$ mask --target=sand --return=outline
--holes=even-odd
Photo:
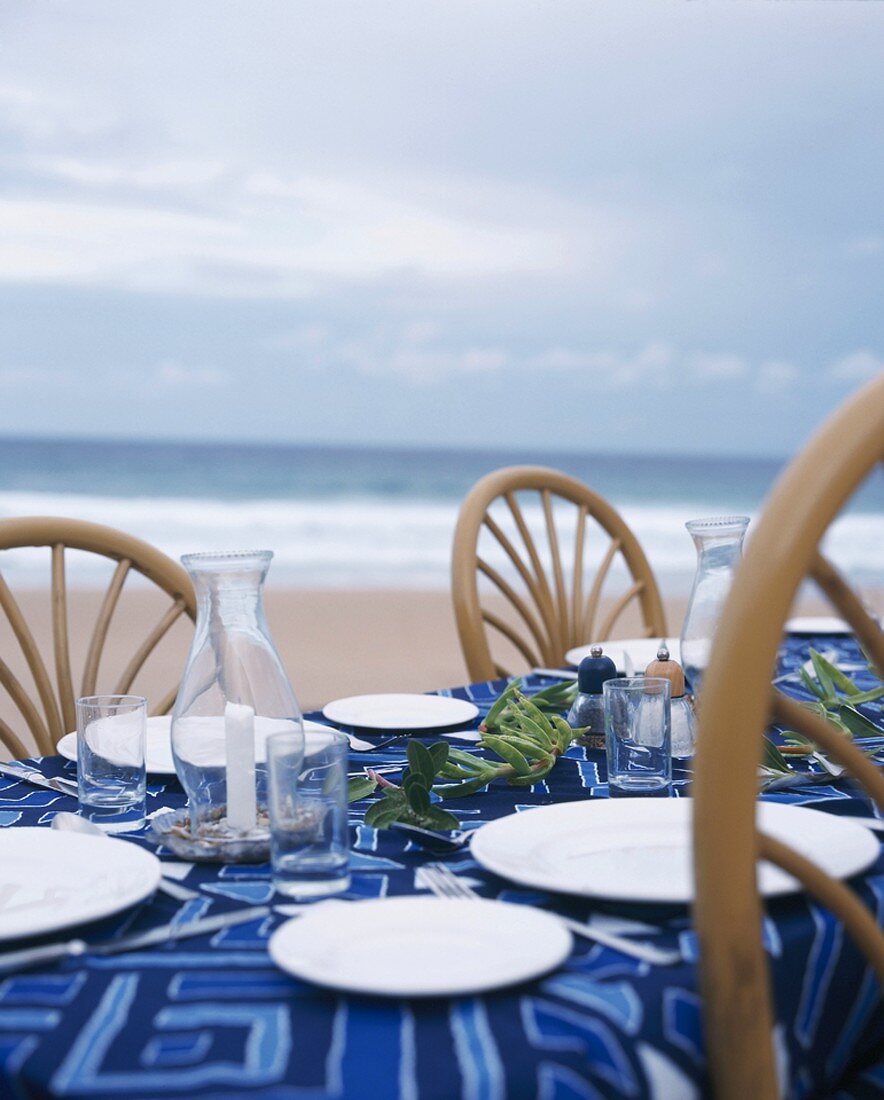
[[[390,691],[419,692],[465,683],[469,679],[459,646],[450,597],[447,592],[403,590],[318,590],[270,589],[265,597],[269,626],[302,707],[311,710],[332,699],[353,694]],[[165,597],[149,589],[125,591],[109,636],[96,687],[100,691],[115,691],[119,672],[168,605]],[[137,677],[133,689],[155,703],[181,678],[192,632],[189,620],[177,623]],[[75,691],[79,694],[82,669],[101,595],[99,591],[73,590],[69,594],[69,627]],[[48,592],[28,591],[15,594],[53,677],[52,632]],[[33,682],[5,618],[0,623],[0,656],[33,696]],[[27,727],[6,693],[0,689],[0,716],[22,737]],[[682,596],[665,601],[671,632],[679,631],[686,602]],[[616,636],[627,637],[637,634],[635,613],[619,622]],[[820,610],[813,600],[802,604],[803,611]]]

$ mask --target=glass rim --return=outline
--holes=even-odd
[[[253,561],[257,564],[268,564],[274,556],[274,551],[267,549],[253,549],[251,550],[209,551],[190,552],[181,556],[181,563],[188,569],[199,568],[205,566],[217,567],[227,565],[233,569],[242,567],[245,563]]]
[[[92,707],[101,706],[130,707],[134,709],[143,706],[146,710],[147,704],[147,697],[124,693],[108,693],[106,694],[95,694],[76,698],[76,707]]]
[[[752,520],[750,516],[734,514],[699,518],[687,521],[685,527],[689,533],[704,531],[715,531],[730,528],[746,528]]]
[[[610,685],[612,689],[637,690],[643,687],[658,687],[664,684],[671,688],[671,681],[666,676],[648,676],[640,674],[630,677],[613,677],[605,681],[602,686],[604,692]]]

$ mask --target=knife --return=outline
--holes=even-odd
[[[145,932],[127,935],[113,940],[91,945],[81,939],[77,939],[9,952],[0,953],[0,974],[12,973],[69,957],[77,957],[87,954],[99,956],[108,956],[217,931],[237,924],[267,916],[271,911],[270,906],[257,906],[178,924],[170,923]]]
[[[78,797],[78,787],[75,781],[58,777],[47,777],[37,770],[22,765],[0,764],[0,774],[37,786],[75,797]]]

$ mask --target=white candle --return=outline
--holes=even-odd
[[[257,813],[256,798],[254,727],[256,714],[251,706],[227,702],[225,708],[226,785],[227,789],[227,820],[231,830],[248,831],[256,826]]]

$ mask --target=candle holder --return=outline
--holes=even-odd
[[[267,807],[266,740],[277,732],[293,733],[304,746],[302,714],[267,627],[263,604],[263,586],[272,556],[270,550],[238,553],[185,555],[181,560],[193,580],[197,598],[197,620],[194,638],[172,716],[172,751],[177,774],[189,802],[185,812],[161,815],[153,823],[154,837],[185,858],[226,862],[265,862],[269,857],[269,822]]]

